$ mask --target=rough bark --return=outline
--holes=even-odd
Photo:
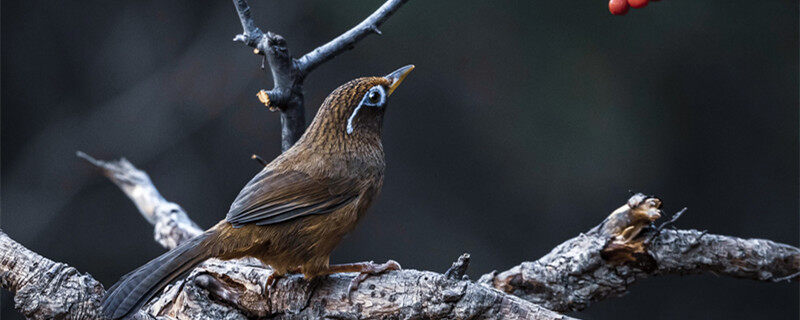
[[[660,217],[660,200],[637,194],[624,205],[609,216],[603,223],[589,231],[565,242],[537,261],[525,262],[506,271],[483,275],[479,282],[525,299],[557,312],[565,312],[585,309],[590,303],[625,294],[630,286],[638,279],[665,274],[694,274],[708,272],[720,275],[763,281],[797,280],[797,274],[800,270],[800,248],[761,239],[744,239],[728,236],[708,234],[704,231],[690,230],[664,230],[664,225],[658,228],[652,227],[652,222]]]
[[[366,279],[350,296],[346,295],[353,274],[340,274],[312,281],[305,281],[301,275],[289,276],[278,281],[268,292],[264,292],[266,281],[272,270],[251,259],[224,261],[210,259],[194,270],[188,277],[169,286],[133,317],[139,319],[153,319],[165,317],[179,319],[248,319],[254,317],[289,319],[327,318],[334,319],[387,319],[404,318],[447,319],[492,319],[503,318],[526,319],[571,319],[524,300],[468,281],[450,278],[434,272],[410,270],[396,271]],[[66,264],[54,262],[35,253],[17,243],[0,230],[0,285],[15,293],[15,306],[28,319],[101,319],[100,304],[105,291],[100,283],[87,274],[82,274]]]
[[[14,293],[15,308],[26,317],[30,319],[89,319],[96,318],[99,314],[100,302],[105,291],[102,285],[88,274],[81,274],[74,268],[62,263],[57,263],[29,250],[7,236],[4,232],[0,231],[0,283],[3,287]]]
[[[367,319],[410,318],[448,319],[453,318],[502,318],[563,319],[567,317],[549,310],[563,312],[585,308],[589,303],[620,295],[636,280],[653,275],[673,273],[681,274],[707,272],[736,277],[768,281],[795,280],[800,268],[800,249],[766,240],[747,240],[691,230],[666,230],[652,227],[652,222],[661,217],[660,200],[637,194],[595,228],[563,243],[538,261],[524,263],[505,272],[485,274],[476,284],[464,277],[470,257],[463,254],[444,275],[428,271],[402,270],[368,278],[347,298],[347,288],[354,274],[340,274],[308,282],[297,274],[281,279],[269,291],[264,292],[265,281],[272,271],[253,259],[223,261],[212,259],[203,263],[185,279],[178,281],[152,300],[136,317],[147,319],[163,316],[181,319],[242,319],[255,317],[298,318],[363,318]],[[16,307],[30,319],[95,319],[104,290],[98,282],[66,265],[50,261],[22,247],[4,234],[0,234],[0,277],[3,287],[15,292]],[[172,247],[200,230],[183,210],[157,210],[160,206],[177,207],[161,197],[146,174],[124,160],[105,162],[81,155],[97,166],[131,198],[144,216],[155,226],[157,241],[166,247]]]
[[[261,292],[271,271],[258,264],[250,264],[245,261],[229,262],[212,259],[193,271],[187,279],[174,285],[148,306],[150,315],[190,319],[245,319],[255,317],[262,317],[282,319],[442,319],[571,319],[521,299],[465,280],[450,279],[439,273],[411,270],[395,271],[376,277],[367,278],[348,298],[346,294],[353,274],[340,274],[317,280],[307,281],[300,275],[293,275],[279,280],[267,294]]]

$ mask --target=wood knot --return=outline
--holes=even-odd
[[[611,213],[601,227],[601,233],[609,238],[601,253],[602,258],[613,263],[635,262],[639,261],[646,264],[645,268],[650,268],[653,262],[646,251],[644,238],[639,237],[642,230],[650,225],[662,216],[661,211],[662,202],[659,198],[645,196],[644,194],[638,193],[629,199],[627,203]]]
[[[602,226],[602,233],[610,237],[620,237],[629,240],[633,239],[640,233],[642,229],[661,217],[661,209],[662,203],[660,199],[653,197],[648,197],[640,193],[637,193],[629,199],[627,203],[614,211],[607,217]]]
[[[279,108],[271,102],[268,92],[265,90],[260,90],[257,94],[259,101],[269,108],[270,111],[273,112],[277,111]]]

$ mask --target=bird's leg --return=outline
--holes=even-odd
[[[273,271],[268,277],[265,284],[262,292],[266,294],[269,294],[272,290],[275,284],[279,278],[283,277],[283,275],[279,275],[275,272]]]
[[[382,264],[377,264],[372,261],[368,262],[363,262],[344,264],[331,265],[326,269],[319,272],[316,276],[328,275],[338,273],[358,272],[359,273],[350,283],[347,296],[349,298],[351,292],[357,289],[360,283],[370,276],[373,275],[377,275],[387,271],[396,270],[401,270],[401,266],[395,260],[390,260]]]

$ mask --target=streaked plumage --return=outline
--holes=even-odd
[[[337,88],[323,103],[306,132],[295,145],[272,161],[244,187],[234,201],[226,218],[200,236],[185,243],[126,275],[110,289],[103,302],[104,314],[113,319],[128,317],[168,283],[209,257],[228,259],[252,256],[273,267],[277,276],[298,269],[308,278],[339,272],[377,272],[398,267],[395,263],[378,266],[363,264],[329,266],[329,255],[345,234],[352,230],[377,196],[382,186],[385,166],[381,135],[386,99],[414,66],[407,66],[385,77],[370,77],[353,80]]]

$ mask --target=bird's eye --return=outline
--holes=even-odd
[[[369,102],[375,104],[381,101],[381,96],[380,92],[376,91],[372,91],[368,93],[368,98]]]

